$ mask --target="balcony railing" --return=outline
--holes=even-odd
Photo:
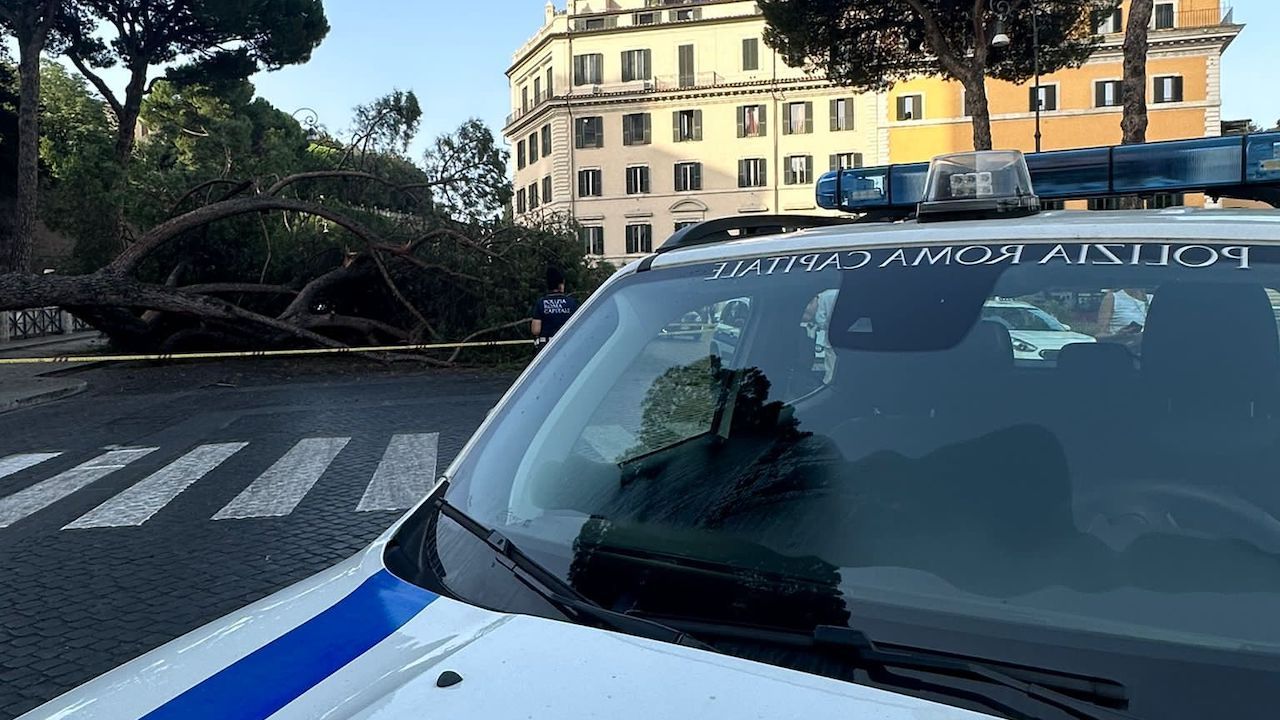
[[[546,91],[542,91],[532,98],[532,100],[527,104],[517,108],[507,116],[506,124],[509,125],[529,113],[535,110],[548,101],[559,96],[552,92]]]
[[[1214,26],[1234,24],[1233,7],[1224,5],[1217,8],[1208,8],[1173,12],[1173,23],[1172,28],[1168,26],[1168,14],[1161,18],[1158,13],[1153,19],[1156,29],[1195,28],[1216,27]]]

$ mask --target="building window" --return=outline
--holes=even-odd
[[[529,207],[530,211],[536,210],[540,204],[538,183],[530,184],[527,192],[529,201]]]
[[[520,140],[517,144],[517,151],[516,156],[518,169],[523,169],[526,165],[526,141]]]
[[[896,101],[896,117],[898,121],[918,120],[923,119],[923,99],[921,95],[918,94],[914,95],[909,95],[899,96]]]
[[[848,131],[854,129],[854,102],[853,98],[838,98],[830,101],[830,131]]]
[[[585,169],[578,172],[578,193],[580,197],[599,197],[603,195],[602,182],[602,171],[599,169]]]
[[[701,8],[692,8],[688,9],[671,10],[669,17],[672,22],[680,22],[697,20],[701,19]]]
[[[650,175],[648,166],[632,166],[626,168],[626,193],[629,195],[646,194],[650,192]]]
[[[674,231],[678,232],[679,231],[687,227],[698,224],[699,221],[676,221],[674,224]]]
[[[759,68],[759,38],[747,38],[742,40],[742,71],[757,71]]]
[[[697,80],[695,72],[695,45],[687,44],[678,47],[678,80],[680,87],[690,87],[695,85]]]
[[[531,165],[539,161],[539,136],[536,132],[529,135],[528,140],[528,151],[529,157],[528,162]]]
[[[519,214],[524,214],[527,210],[526,192],[524,188],[520,188],[516,193],[516,212]]]
[[[550,175],[543,177],[542,184],[542,200],[544,204],[552,202],[552,177]]]
[[[552,146],[551,126],[548,124],[542,127],[541,132],[542,155],[546,157],[551,154]]]
[[[1154,79],[1154,86],[1153,99],[1155,103],[1162,103],[1181,102],[1183,99],[1183,78],[1180,76],[1159,76]]]
[[[1171,2],[1154,3],[1153,12],[1153,27],[1156,29],[1171,29],[1175,27],[1175,3]]]
[[[1029,88],[1029,111],[1035,112],[1038,104],[1040,111],[1056,111],[1058,107],[1057,85],[1042,85]]]
[[[761,158],[739,160],[738,167],[738,184],[739,188],[758,187],[765,187],[767,183],[767,161]]]
[[[588,85],[597,85],[602,83],[603,71],[603,54],[587,54],[574,56],[574,77],[573,82],[575,86]]]
[[[651,130],[650,115],[646,113],[627,114],[622,117],[623,135],[623,144],[628,146],[651,144]]]
[[[535,105],[539,104],[544,98],[542,94],[541,81],[540,76],[533,79],[533,101]]]
[[[737,134],[739,138],[750,137],[763,137],[767,135],[767,107],[762,104],[737,107]]]
[[[626,227],[626,254],[651,253],[653,249],[652,236],[652,228],[650,224],[628,224]]]
[[[603,227],[595,226],[580,227],[578,231],[579,238],[583,245],[584,252],[589,255],[604,255],[604,231]]]
[[[1095,81],[1095,107],[1115,107],[1121,105],[1121,81],[1115,80]]]
[[[832,172],[838,169],[844,169],[859,168],[863,167],[863,157],[862,153],[852,152],[845,153],[833,154],[829,156],[829,168]]]
[[[521,87],[521,109],[524,111],[528,111],[530,107],[529,92],[528,85]]]
[[[683,110],[673,112],[673,142],[702,141],[702,110]]]
[[[674,188],[678,192],[698,191],[702,189],[702,164],[698,162],[682,162],[674,165]]]
[[[813,158],[809,155],[794,155],[785,158],[785,173],[784,182],[788,185],[803,185],[813,183]]]
[[[638,26],[649,25],[653,25],[658,23],[660,18],[660,12],[644,12],[640,13],[635,13],[633,17],[633,24]]]
[[[548,68],[546,72],[546,91],[548,99],[554,95],[553,72],[553,68]]]
[[[1097,30],[1098,34],[1109,34],[1118,33],[1123,31],[1123,9],[1118,7],[1102,16],[1097,24]]]
[[[807,134],[813,132],[813,102],[794,102],[783,104],[783,134]]]
[[[643,80],[650,80],[652,76],[651,71],[651,50],[646,49],[642,50],[631,50],[622,52],[622,82],[628,82]]]
[[[604,147],[603,118],[599,116],[578,118],[575,123],[575,148],[579,149],[590,148],[599,148]]]
[[[580,19],[575,20],[575,30],[580,31],[591,31],[609,29],[617,27],[619,19],[615,16],[608,16]]]

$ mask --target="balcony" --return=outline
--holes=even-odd
[[[1194,28],[1203,28],[1234,24],[1233,7],[1226,5],[1215,8],[1179,11],[1172,13],[1157,13],[1153,18],[1153,29],[1158,30]]]
[[[515,109],[512,113],[507,116],[506,125],[510,125],[524,116],[534,111],[550,100],[559,96],[547,91],[543,91],[532,98],[529,103]]]

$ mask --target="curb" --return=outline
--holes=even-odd
[[[76,395],[87,389],[88,385],[86,381],[72,381],[60,386],[13,398],[7,399],[0,397],[0,413],[37,406]]]

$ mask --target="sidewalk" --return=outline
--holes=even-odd
[[[87,388],[87,382],[76,378],[49,376],[72,368],[83,367],[93,361],[87,358],[85,362],[20,365],[0,365],[0,413],[44,403],[72,396]],[[89,353],[104,346],[104,341],[97,332],[88,332],[64,336],[56,336],[23,341],[7,342],[0,346],[0,358],[38,357]]]

